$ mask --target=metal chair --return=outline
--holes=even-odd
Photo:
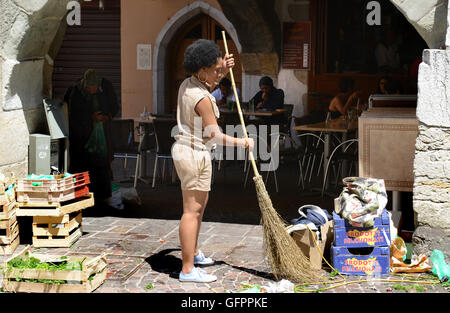
[[[265,161],[257,160],[258,165],[265,164],[269,166],[265,179],[265,184],[267,184],[270,174],[273,172],[276,191],[277,193],[279,190],[277,172],[279,166],[290,159],[298,160],[300,156],[300,149],[296,143],[290,135],[282,132],[272,133],[269,135],[269,139],[267,143],[270,148],[268,152],[272,152],[273,148],[278,146],[279,152],[278,150],[279,162],[276,167],[272,167],[272,159]],[[250,170],[250,166],[249,165],[246,170],[246,174],[244,184],[245,188]],[[303,172],[301,167],[299,168],[300,176],[303,182]],[[260,137],[260,142],[262,139]]]
[[[156,152],[154,168],[153,177],[152,188],[154,188],[156,183],[156,179],[158,164],[158,159],[163,159],[162,179],[164,179],[165,175],[166,160],[172,160],[171,150],[173,143],[174,145],[175,139],[171,135],[172,130],[177,124],[176,119],[168,118],[157,118],[153,120],[153,125],[155,134],[156,142]],[[172,177],[174,177],[174,168],[172,164]]]
[[[291,125],[293,117],[292,115],[294,106],[293,104],[284,104],[282,107],[288,111],[283,115],[283,121],[280,126],[280,129],[282,133],[288,134],[291,136],[292,136],[291,131]]]
[[[328,178],[328,173],[331,162],[337,161],[333,159],[333,156],[337,154],[338,148],[339,150],[342,146],[346,145],[348,145],[344,147],[344,154],[339,158],[341,162],[342,161],[346,159],[349,160],[347,159],[353,160],[353,157],[348,158],[345,154],[347,151],[353,144],[358,142],[358,139],[349,139],[337,145],[331,153],[327,163],[326,168],[324,175],[322,188],[321,195],[323,197],[325,189],[326,182]],[[336,177],[338,177],[338,175],[339,169],[337,173],[336,172]]]
[[[130,158],[138,160],[140,152],[139,149],[139,144],[135,140],[135,128],[133,119],[113,119],[111,122],[111,138],[114,140],[111,140],[111,145],[113,153],[114,158],[124,158],[124,168],[127,168],[127,159]],[[136,162],[136,170],[138,167],[138,162]],[[135,186],[136,184],[136,174],[135,176]]]
[[[139,174],[138,175],[139,171],[142,166],[142,156],[149,151],[153,151],[156,152],[156,140],[155,136],[154,127],[152,123],[143,123],[138,126],[138,133],[137,133],[140,138],[138,152],[139,150],[135,172],[135,176],[134,187],[136,187]],[[147,183],[142,177],[141,179]]]
[[[321,157],[320,158],[317,169],[317,176],[319,175],[322,168],[322,164],[324,159],[324,149],[325,141],[322,137],[322,133],[318,134],[309,132],[305,133],[302,133],[296,136],[300,141],[301,145],[299,149],[299,157],[298,161],[300,174],[298,182],[299,187],[301,182],[303,190],[305,187],[305,177],[307,178],[309,172],[309,182],[311,182],[312,176],[317,158]],[[305,168],[305,162],[307,162],[306,169]]]

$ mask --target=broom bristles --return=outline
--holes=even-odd
[[[276,279],[285,279],[296,282],[302,282],[307,281],[311,282],[319,278],[320,274],[319,270],[313,269],[309,260],[302,252],[291,236],[286,231],[285,224],[273,206],[264,184],[261,176],[259,175],[253,178],[255,185],[259,204],[261,211],[264,236],[264,243],[269,263]]]

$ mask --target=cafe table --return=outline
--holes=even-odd
[[[292,128],[297,131],[302,131],[319,132],[324,134],[324,159],[323,168],[325,173],[326,169],[330,156],[330,152],[331,134],[333,133],[342,134],[342,142],[346,141],[349,133],[358,130],[358,119],[348,120],[344,119],[344,117],[340,117],[338,118],[312,124],[298,125]],[[328,180],[327,180],[324,187],[326,191],[328,188]]]

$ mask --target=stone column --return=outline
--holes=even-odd
[[[435,248],[443,251],[448,260],[450,256],[450,117],[450,48],[450,28],[447,24],[446,44],[447,50],[430,49],[423,52],[423,60],[419,69],[417,117],[419,121],[419,133],[416,143],[416,150],[414,166],[415,178],[413,205],[416,218],[416,228],[413,236],[414,254],[424,253],[428,256]],[[450,21],[450,14],[446,20]]]

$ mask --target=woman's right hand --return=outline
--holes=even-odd
[[[244,148],[250,150],[248,151],[252,151],[254,147],[254,140],[251,138],[245,138],[241,139],[243,140],[243,146]]]

